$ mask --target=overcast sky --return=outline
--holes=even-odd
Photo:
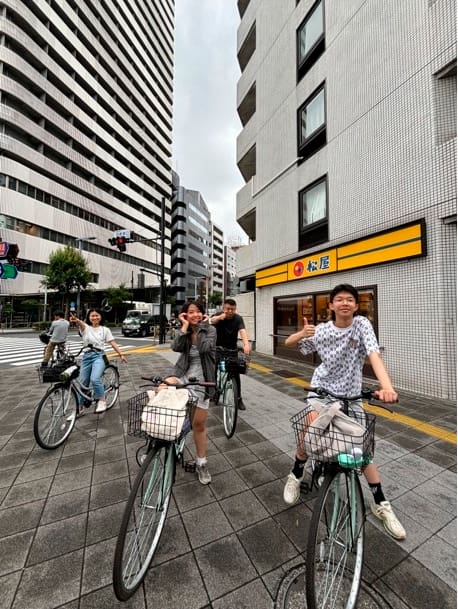
[[[180,184],[185,188],[200,191],[211,213],[213,222],[223,229],[226,242],[234,237],[241,237],[243,243],[247,243],[247,237],[235,221],[236,193],[245,184],[236,165],[236,138],[242,127],[236,109],[236,86],[240,73],[236,55],[236,33],[240,21],[236,0],[175,0],[175,61],[173,151],[173,167],[180,177]]]

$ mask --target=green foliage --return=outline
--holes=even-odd
[[[222,303],[222,293],[217,291],[216,291],[209,295],[209,304],[213,305],[215,307],[219,307]]]
[[[55,289],[64,294],[68,294],[72,291],[86,288],[91,278],[91,274],[86,259],[82,256],[78,250],[70,246],[66,246],[65,248],[57,250],[51,253],[43,284],[49,289]]]
[[[21,309],[26,312],[31,312],[35,311],[39,309],[43,306],[41,302],[39,300],[35,299],[26,299],[21,302]]]
[[[125,301],[129,301],[131,298],[131,292],[126,288],[124,284],[122,284],[118,287],[111,287],[104,290],[105,295],[109,302],[112,307],[121,307]]]

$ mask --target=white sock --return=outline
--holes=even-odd
[[[195,460],[196,465],[201,466],[207,463],[207,458],[205,457],[196,457]]]

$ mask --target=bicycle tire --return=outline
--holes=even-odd
[[[113,569],[113,586],[116,597],[122,601],[128,600],[136,591],[142,583],[157,548],[166,519],[175,473],[176,463],[172,444],[165,445],[154,445],[146,457],[134,482],[125,509],[116,545]]]
[[[78,409],[76,392],[70,384],[66,383],[59,383],[50,387],[39,403],[35,412],[33,429],[36,442],[41,448],[49,450],[55,449],[65,441],[72,431],[76,421]]]
[[[117,400],[119,395],[119,388],[120,384],[119,377],[119,372],[115,365],[110,364],[106,366],[102,376],[102,381],[104,385],[104,394],[106,402],[106,409],[108,410],[113,407]]]
[[[223,402],[223,424],[226,437],[229,439],[234,435],[237,423],[238,407],[239,398],[238,389],[235,379],[231,376],[228,376],[224,387]]]
[[[329,609],[337,606],[352,609],[356,609],[361,580],[364,552],[364,533],[365,511],[363,495],[357,472],[345,473],[335,470],[326,474],[316,500],[311,520],[306,549],[306,597],[308,609]]]

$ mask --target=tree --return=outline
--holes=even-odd
[[[222,293],[218,291],[216,291],[211,294],[210,295],[209,300],[209,304],[210,304],[216,307],[220,306],[222,303]]]
[[[89,269],[87,261],[78,250],[68,245],[65,248],[54,251],[50,255],[47,269],[45,275],[45,279],[41,282],[49,289],[54,289],[62,294],[62,308],[67,310],[69,297],[72,292],[85,289],[88,285],[92,275]]]
[[[104,292],[107,300],[109,304],[114,311],[115,317],[115,323],[119,322],[118,321],[118,314],[121,309],[122,314],[124,314],[128,307],[128,304],[126,307],[126,301],[130,301],[132,297],[130,290],[129,291],[123,283],[118,288],[114,287],[107,288]]]

